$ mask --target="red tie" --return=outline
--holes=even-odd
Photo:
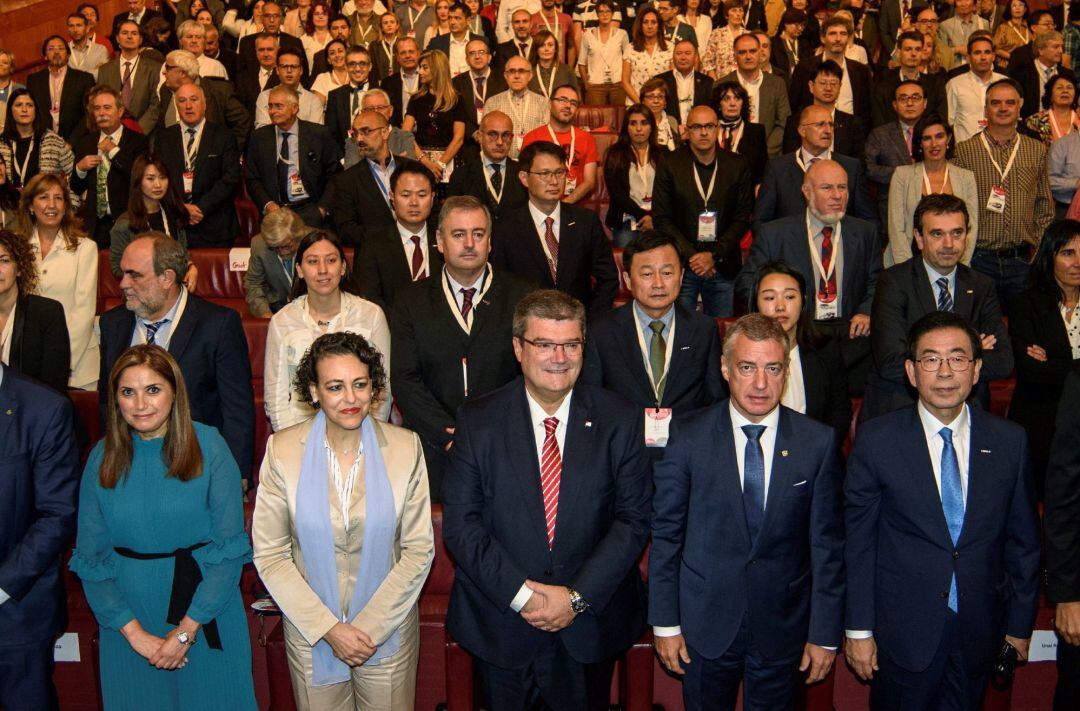
[[[423,279],[423,254],[421,248],[419,236],[414,235],[410,238],[414,246],[411,263],[412,275],[413,282]]]
[[[467,321],[468,316],[473,306],[473,299],[477,288],[461,288],[460,292],[462,296],[461,314],[463,320]]]
[[[550,257],[549,265],[552,281],[556,284],[556,276],[557,270],[559,245],[554,233],[553,228],[554,219],[548,216],[545,220],[545,234],[544,239],[550,253]]]
[[[833,251],[833,246],[831,238],[834,229],[830,226],[825,226],[822,230],[822,238],[821,257],[822,267],[825,273],[829,273],[829,269],[831,262]],[[822,303],[830,303],[836,299],[837,293],[836,276],[834,271],[829,276],[827,281],[823,282],[819,285],[818,298]]]
[[[559,422],[555,417],[544,418],[545,436],[543,444],[541,460],[541,483],[544,502],[547,536],[550,551],[553,544],[559,498],[559,493],[561,477],[561,457],[555,433]]]

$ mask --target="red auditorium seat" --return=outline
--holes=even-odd
[[[119,304],[121,299],[121,294],[118,281],[112,274],[109,257],[109,250],[99,250],[98,287],[96,313],[100,314],[112,307]]]
[[[579,127],[586,128],[591,131],[604,130],[611,133],[617,134],[620,130],[625,113],[625,106],[583,106],[579,107],[578,111],[575,117],[575,124]]]

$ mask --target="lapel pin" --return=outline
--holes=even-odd
[[[692,347],[688,346],[684,346],[680,348],[680,351],[683,351],[688,350]]]
[[[973,290],[969,289],[965,291],[968,295],[972,295],[973,294]]]
[[[783,457],[787,457],[788,455],[788,449],[787,451],[786,449],[781,451],[781,456]]]
[[[988,454],[992,453],[990,449],[980,449],[980,453]]]
[[[12,415],[12,411],[11,409],[7,409],[5,413],[5,414],[9,416]]]
[[[572,221],[568,223],[567,226],[570,227],[574,226],[576,223],[576,221]]]
[[[592,426],[592,422],[590,421],[586,421],[583,425],[587,428],[591,428]]]

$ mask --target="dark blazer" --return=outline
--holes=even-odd
[[[341,169],[342,147],[334,141],[324,126],[297,119],[300,169],[301,180],[310,199],[325,209],[329,209],[329,198],[325,193],[330,178]],[[281,196],[277,176],[278,150],[275,125],[271,124],[255,130],[247,148],[245,165],[247,172],[246,186],[249,195],[261,213],[265,211],[266,204],[272,201],[287,207],[288,201],[287,196]]]
[[[508,606],[527,578],[546,584],[573,586],[591,607],[557,634],[562,649],[580,663],[594,663],[609,659],[627,649],[645,629],[645,596],[637,562],[647,540],[651,489],[649,461],[643,443],[643,417],[617,395],[578,382],[572,393],[562,463],[558,517],[553,548],[548,547],[537,456],[522,377],[497,390],[467,403],[460,408],[444,491],[444,541],[458,564],[447,615],[448,631],[470,652],[490,664],[512,668],[525,667],[550,635],[531,626]]]
[[[513,312],[518,302],[533,289],[532,285],[506,272],[494,272],[490,289],[475,303],[470,332],[466,333],[458,323],[443,289],[445,277],[441,269],[428,279],[401,288],[390,313],[392,348],[391,379],[394,385],[394,396],[406,426],[421,435],[434,500],[441,500],[440,484],[447,464],[446,445],[455,439],[446,429],[455,427],[458,410],[463,403],[501,387],[518,376],[521,371],[512,349],[511,338]],[[467,397],[460,364],[466,359],[469,379]]]
[[[351,84],[339,87],[329,92],[326,103],[324,125],[338,145],[343,145],[351,129],[353,116],[352,109],[352,98],[353,88]],[[374,87],[370,81],[360,87],[360,97],[364,96],[362,92]]]
[[[908,351],[907,336],[912,325],[922,317],[937,310],[937,289],[932,289],[922,258],[914,258],[880,272],[871,312],[872,330],[870,335],[873,359],[867,382],[860,419],[865,420],[914,403],[918,393],[909,385],[904,366]],[[978,333],[996,336],[997,342],[993,350],[984,351],[980,383],[1007,377],[1013,370],[1013,352],[1004,323],[993,280],[960,263],[957,267],[954,300],[954,312],[964,317]]]
[[[120,11],[113,16],[112,27],[109,37],[112,46],[118,48],[117,35],[121,24],[129,19],[131,13]],[[161,12],[151,9],[148,6],[144,11],[139,21],[140,31],[151,19],[162,16]]]
[[[714,189],[706,206],[696,188],[694,173],[696,160],[689,146],[684,146],[666,157],[656,172],[653,193],[653,219],[655,229],[666,232],[679,240],[687,260],[692,253],[709,251],[713,253],[718,274],[726,278],[733,278],[741,265],[740,241],[750,225],[750,216],[754,203],[750,162],[744,157],[728,151],[718,150],[716,154],[719,165]],[[706,209],[717,212],[717,242],[702,242],[698,240],[698,217]],[[708,179],[702,181],[702,188],[708,190]]]
[[[270,73],[264,88],[260,88],[259,79],[261,68],[258,64],[241,71],[233,78],[236,90],[236,94],[245,107],[250,107],[252,115],[258,98],[263,90],[272,88],[281,82],[275,71]]]
[[[836,109],[834,116],[833,152],[859,159],[863,156],[866,131],[863,121],[857,117]],[[798,149],[801,144],[801,138],[798,133],[798,127],[801,110],[801,106],[788,117],[784,131],[783,152],[789,153]]]
[[[1016,369],[1016,382],[1009,408],[1009,418],[1023,426],[1027,432],[1035,458],[1044,462],[1049,452],[1054,430],[1051,424],[1059,410],[1059,400],[1068,374],[1075,366],[1070,343],[1059,309],[1057,296],[1034,289],[1029,289],[1013,297],[1009,309],[1009,332]],[[1036,361],[1027,354],[1027,347],[1037,344],[1046,350],[1047,362]]]
[[[390,120],[390,125],[400,128],[401,126],[404,114],[403,105],[403,84],[400,72],[396,72],[383,78],[380,82],[380,88],[387,92],[390,98],[390,102],[393,109],[392,116]]]
[[[71,141],[73,133],[84,123],[85,111],[84,103],[86,95],[95,84],[94,75],[68,66],[61,91],[58,134],[67,141]],[[51,129],[51,117],[49,113],[50,101],[49,69],[43,69],[29,75],[26,80],[26,86],[38,109]]]
[[[465,122],[465,136],[467,142],[475,143],[473,136],[479,127],[477,113],[474,109],[476,97],[475,88],[475,82],[469,70],[453,78],[452,82],[455,90],[462,101],[463,115]],[[491,68],[487,79],[485,101],[508,89],[502,72],[498,72]],[[460,169],[456,165],[455,170]]]
[[[676,302],[674,319],[675,339],[661,402],[657,403],[639,342],[638,327],[631,302],[598,317],[589,324],[585,361],[581,377],[582,382],[613,391],[639,407],[657,407],[672,408],[677,414],[713,404],[725,397],[725,388],[720,372],[720,347],[718,331],[714,319],[695,311],[689,312]]]
[[[234,81],[238,75],[238,56],[236,52],[227,48],[219,46],[218,56],[212,58],[217,59],[225,68],[229,78]]]
[[[707,105],[713,106],[712,101],[713,88],[714,84],[713,79],[703,72],[694,71],[694,89],[692,106]],[[667,94],[666,103],[668,114],[675,117],[678,122],[682,123],[676,83],[673,69],[656,76],[664,81]]]
[[[358,247],[362,244],[368,231],[395,224],[395,217],[375,178],[367,160],[362,161],[333,177],[327,194],[331,197],[330,212],[338,234],[346,244]],[[409,160],[397,157],[395,162],[399,167]]]
[[[380,41],[370,42],[369,50],[371,54],[372,70],[369,78],[377,82],[395,72],[400,68],[393,54],[393,45],[390,46],[391,56],[388,57],[384,51]],[[318,61],[318,55],[316,55],[316,64]],[[325,50],[319,52],[324,54]]]
[[[1046,596],[1053,604],[1080,600],[1080,499],[1077,494],[1080,490],[1080,418],[1075,416],[1080,409],[1080,371],[1074,371],[1066,379],[1061,394],[1061,406],[1057,415],[1056,432],[1051,446],[1046,476],[1046,489],[1044,522],[1046,577]]]
[[[412,284],[411,264],[407,259],[396,223],[367,233],[354,258],[351,278],[358,294],[380,306],[385,312],[389,312],[397,297],[406,286]],[[443,259],[436,242],[436,219],[432,218],[427,225],[428,270],[429,278],[440,276],[443,265]]]
[[[491,65],[493,67],[497,67],[501,70],[509,59],[520,54],[517,41],[514,38],[505,42],[500,43],[495,47],[494,54]]]
[[[254,107],[254,99],[248,104],[234,91],[232,83],[216,78],[203,78],[199,82],[206,96],[206,121],[227,126],[233,135],[240,152],[245,149],[253,124],[253,114],[245,106]],[[159,130],[170,121],[178,121],[173,105],[172,93],[168,86],[163,85],[161,89],[161,108]]]
[[[839,344],[830,338],[817,348],[800,347],[799,351],[805,394],[807,416],[832,428],[836,435],[837,445],[842,444],[849,433],[851,425],[852,409],[845,366]]]
[[[1013,76],[1023,65],[1031,65],[1034,61],[1033,44],[1029,43],[1014,49],[1010,56],[1005,75]],[[962,67],[958,67],[950,72],[950,79],[953,74],[952,72]],[[963,73],[962,71],[956,73]]]
[[[449,57],[450,51],[450,34],[439,35],[433,38],[427,47],[425,51],[430,50],[437,50],[441,51]],[[480,40],[486,43],[487,39],[484,35],[473,32],[469,32],[467,41]]]
[[[191,196],[186,201],[197,206],[204,216],[198,225],[187,225],[185,230],[189,247],[231,247],[240,229],[234,204],[234,195],[241,178],[240,153],[233,135],[225,126],[206,121],[194,163],[194,176]],[[179,123],[158,132],[155,137],[155,150],[168,167],[170,180],[182,190],[186,138],[183,124]]]
[[[1029,116],[1042,110],[1042,95],[1039,91],[1039,70],[1035,67],[1036,62],[1021,64],[1010,72],[1010,76],[1019,83],[1023,91],[1023,105],[1021,109],[1021,121]],[[1075,85],[1076,78],[1073,72],[1063,66],[1059,65],[1056,74],[1066,77]]]
[[[846,215],[840,223],[843,273],[840,287],[841,317],[846,320],[857,314],[870,315],[882,259],[875,228],[871,223]],[[736,281],[736,294],[746,302],[750,298],[757,271],[763,264],[781,258],[795,266],[803,275],[810,291],[816,282],[815,273],[810,255],[804,211],[796,215],[788,216],[765,224],[755,238],[749,256]]]
[[[764,520],[755,541],[751,539],[746,522],[728,399],[703,410],[676,416],[665,456],[654,466],[655,488],[649,568],[649,623],[655,626],[681,626],[687,643],[706,659],[717,659],[729,649],[746,618],[757,650],[769,660],[798,656],[808,641],[821,646],[840,646],[844,627],[843,531],[840,492],[842,470],[833,433],[828,427],[781,406]]]
[[[147,136],[125,127],[120,136],[119,150],[111,161],[106,180],[110,214],[113,220],[127,210],[132,167],[135,159],[148,150]],[[81,179],[75,171],[71,175],[71,191],[76,194],[86,191],[83,212],[87,233],[94,235],[97,224],[97,167],[88,170],[85,177]],[[85,156],[97,154],[100,131],[88,132],[74,145],[74,159],[77,164]]]
[[[0,587],[12,599],[0,606],[0,626],[3,630],[0,647],[35,644],[56,638],[64,631],[67,621],[67,607],[60,558],[74,538],[79,477],[79,455],[73,430],[73,409],[69,400],[46,387],[21,375],[12,368],[0,366],[0,412],[5,413],[0,419],[0,480],[4,489],[0,501]]]
[[[258,65],[255,47],[255,39],[258,35],[252,34],[241,38],[237,51],[238,57],[237,70],[242,73],[249,67]],[[279,49],[289,48],[299,52],[303,69],[301,82],[306,86],[310,74],[306,52],[300,39],[283,31],[279,31]]]
[[[476,147],[466,147],[460,152],[447,188],[447,196],[470,195],[480,198],[490,210],[495,221],[499,220],[501,216],[510,212],[525,209],[528,201],[528,193],[517,177],[519,169],[517,161],[507,157],[501,197],[501,201],[497,203],[494,196],[488,188],[483,173],[484,169],[480,150]]]
[[[254,395],[248,349],[239,314],[235,310],[215,304],[189,293],[184,312],[171,333],[168,351],[177,361],[189,392],[199,394],[190,399],[192,419],[217,428],[228,443],[243,478],[251,483],[254,448]],[[101,348],[101,376],[99,380],[99,392],[102,421],[104,421],[108,375],[117,358],[130,346],[136,327],[135,314],[120,304],[100,316]]]
[[[877,21],[882,49],[882,64],[887,62],[894,49],[898,32],[904,21],[901,4],[903,0],[882,0]],[[910,5],[909,15],[913,25],[917,15],[927,3],[923,0],[914,0]]]
[[[12,328],[9,366],[13,370],[47,385],[66,398],[70,371],[70,344],[63,306],[59,301],[33,294],[25,294],[18,298]]]
[[[790,85],[792,78],[793,68],[796,64],[789,53],[785,44],[778,31],[772,38],[770,50],[770,62],[774,68],[776,74],[784,79]],[[799,64],[813,57],[813,48],[806,36],[800,36],[796,41],[796,48]]]
[[[798,215],[801,220],[807,205],[801,191],[805,173],[795,159],[795,151],[769,159],[758,196],[754,217],[754,229],[756,234],[760,234],[763,224],[787,216]],[[844,167],[848,176],[848,199],[847,214],[869,221],[876,226],[878,221],[878,213],[870,199],[864,163],[854,158],[833,152],[832,158]]]
[[[609,170],[604,166],[603,175],[604,183],[608,192],[609,207],[605,217],[605,225],[614,231],[622,228],[624,224],[624,215],[629,214],[636,220],[652,213],[640,207],[630,196],[629,173],[631,167],[629,163],[621,170]],[[664,151],[657,157],[662,160]],[[659,166],[659,159],[655,167]]]
[[[945,518],[921,420],[914,405],[891,413],[861,425],[847,466],[845,515],[847,543],[845,550],[847,584],[846,629],[874,631],[879,656],[910,672],[924,672],[936,653],[949,612],[946,601],[952,577],[956,576],[960,599],[958,610],[965,668],[989,672],[1006,635],[1030,638],[1038,604],[1039,528],[1029,465],[1027,440],[1021,428],[977,408],[969,408],[971,428],[968,488],[963,530],[957,545],[953,544]]]
[[[884,232],[888,222],[888,206],[889,188],[895,168],[902,165],[910,165],[912,160],[901,125],[897,119],[889,123],[881,125],[872,130],[866,140],[865,147],[865,163],[869,180],[877,185],[878,223]]]
[[[844,62],[851,82],[853,106],[853,115],[857,117],[870,117],[872,104],[872,75],[869,67],[855,60],[848,59]],[[794,73],[789,88],[789,102],[793,112],[797,115],[799,109],[814,102],[809,89],[809,82],[821,61],[821,57],[815,57],[799,63]]]
[[[873,103],[873,127],[897,121],[898,117],[893,107],[896,88],[900,83],[899,68],[886,70],[876,81]],[[923,88],[927,103],[926,113],[937,113],[942,117],[947,119],[948,108],[945,88],[946,78],[945,73],[939,72],[932,74],[920,73],[918,81]]]
[[[532,221],[532,215],[527,207],[505,214],[495,226],[490,262],[497,271],[505,270],[537,284],[541,288],[554,288],[573,296],[583,303],[592,317],[611,308],[619,287],[619,276],[612,254],[610,243],[595,212],[563,202],[560,208],[559,231],[559,250],[556,279],[552,281],[549,265],[541,243],[543,238]]]
[[[734,152],[745,157],[750,165],[752,183],[756,186],[762,182],[766,166],[768,162],[767,144],[765,127],[758,123],[744,123],[742,132],[738,144],[732,148]]]

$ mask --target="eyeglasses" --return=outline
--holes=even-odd
[[[382,112],[391,107],[387,104],[381,104],[383,105],[369,106],[365,106],[361,109],[361,113],[366,112],[373,111],[378,112]]]
[[[717,123],[707,123],[705,124],[691,124],[687,126],[688,131],[693,132],[706,132],[715,130],[719,127]]]
[[[489,54],[485,48],[481,50],[475,50],[467,52],[467,57],[478,58],[483,57]]]
[[[542,182],[548,182],[553,179],[560,180],[566,177],[568,170],[564,168],[554,170],[536,171],[528,171],[529,174],[537,176]]]
[[[563,342],[555,342],[539,340],[531,340],[523,337],[519,339],[535,348],[542,354],[547,355],[552,355],[557,348],[562,348],[565,354],[569,356],[574,356],[580,354],[584,345],[584,340],[578,340]]]
[[[941,356],[931,354],[916,360],[924,372],[938,372],[944,362],[948,362],[950,371],[955,372],[965,372],[974,360],[964,355],[954,355],[944,358]]]
[[[346,63],[347,68],[370,67],[372,62],[367,61],[350,61]]]
[[[518,69],[506,69],[505,73],[509,75],[522,75],[531,73],[531,69],[520,68]]]
[[[819,121],[821,122],[806,123],[800,124],[801,126],[812,127],[819,129],[830,128],[834,128],[834,122],[830,120]]]
[[[387,129],[384,127],[363,127],[359,128],[353,129],[353,134],[362,136],[362,137],[366,138],[376,133]]]
[[[278,64],[277,67],[278,69],[292,71],[297,71],[301,69],[301,64]]]
[[[578,107],[580,104],[579,100],[559,96],[561,97],[555,97],[551,99],[552,101],[567,104],[574,108]]]
[[[904,94],[896,97],[896,101],[903,104],[910,103],[916,103],[924,100],[926,98],[920,94]]]

